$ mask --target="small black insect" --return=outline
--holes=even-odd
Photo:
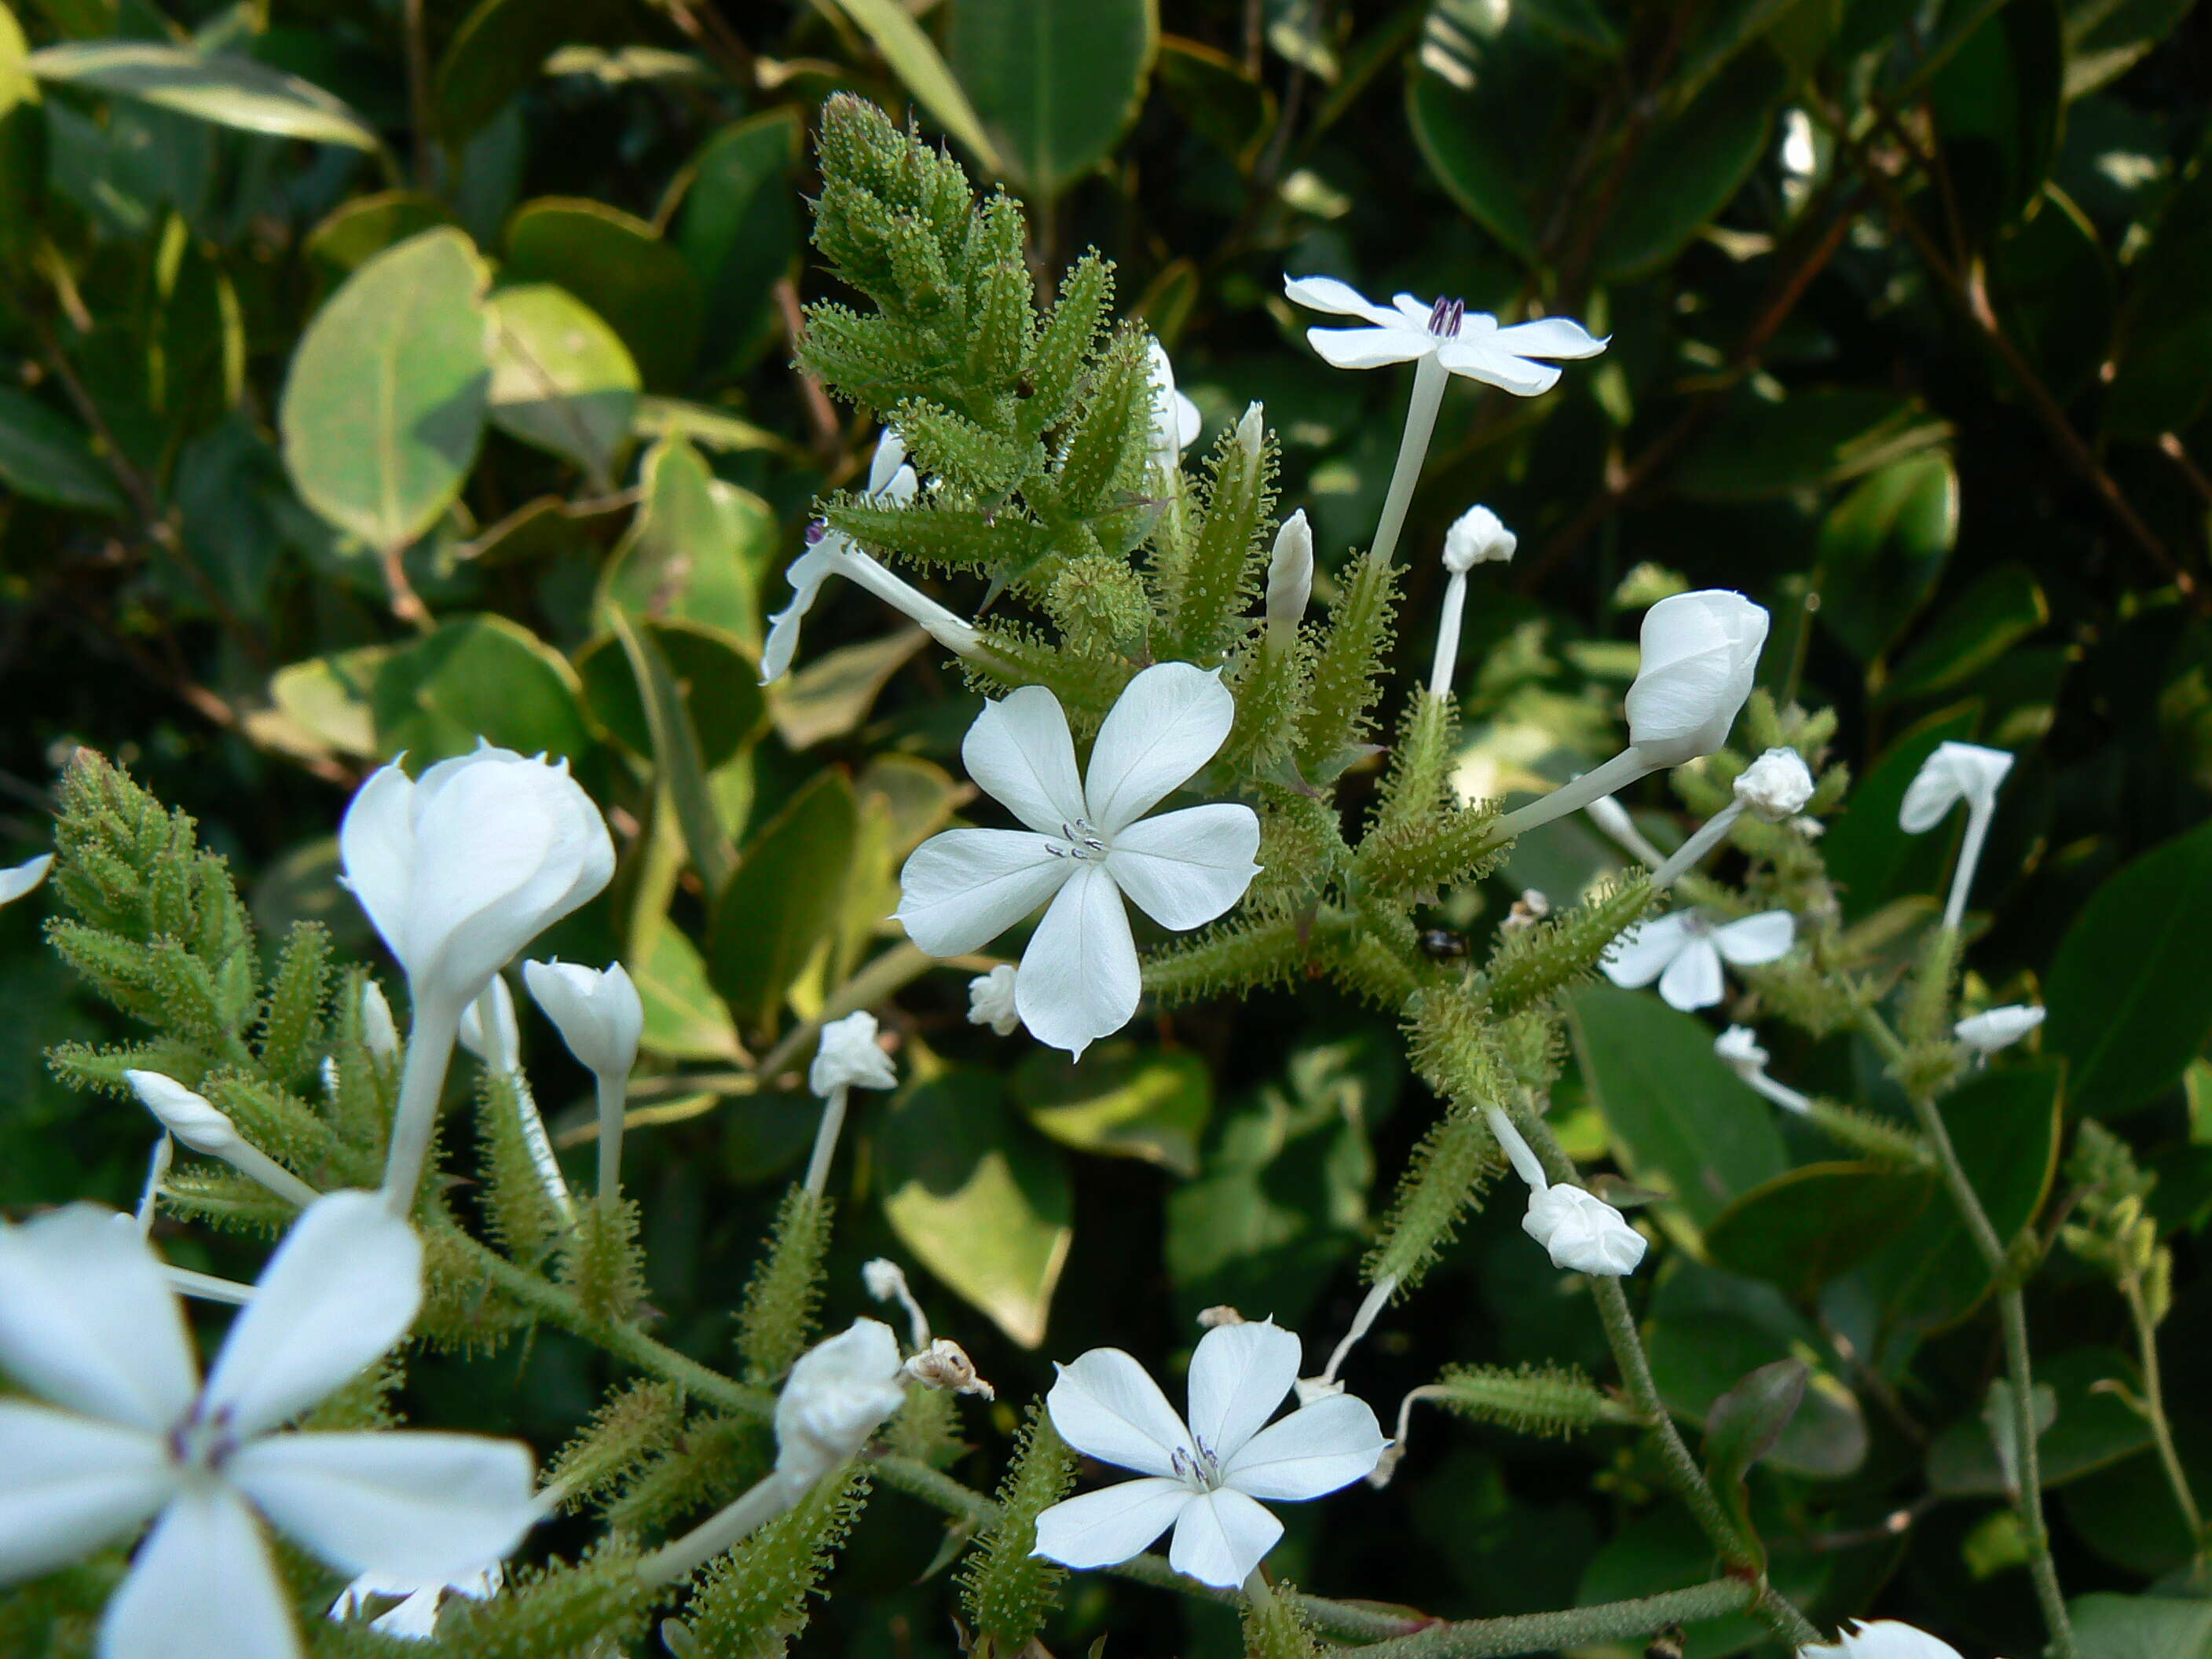
[[[1677,1626],[1660,1633],[1645,1650],[1645,1659],[1682,1659],[1685,1637],[1680,1626]]]
[[[1465,935],[1448,928],[1437,927],[1425,930],[1419,937],[1419,946],[1425,955],[1431,960],[1441,963],[1467,959],[1470,952],[1470,944]]]

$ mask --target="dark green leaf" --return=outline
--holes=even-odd
[[[2103,1383],[2115,1379],[2134,1391],[2141,1387],[2134,1363],[2114,1349],[2087,1348],[2037,1358],[2033,1371],[2038,1389],[2049,1385],[2057,1407],[2049,1427],[2039,1441],[2039,1468],[2044,1486],[2057,1486],[2151,1448],[2151,1432],[2142,1417]],[[1987,1422],[1978,1413],[1945,1429],[1929,1447],[1925,1466],[1929,1489],[1947,1496],[2002,1496],[2006,1483]]]
[[[2049,622],[2049,610],[2039,583],[2023,566],[2008,562],[1984,574],[1936,617],[1879,688],[1879,699],[1891,702],[1929,696],[1958,686],[1984,671]]]
[[[710,900],[722,890],[734,864],[734,851],[723,830],[684,691],[659,649],[654,633],[617,608],[611,616],[611,625],[629,667],[650,736],[656,786],[673,809],[692,860]]]
[[[1649,134],[1623,179],[1595,260],[1601,280],[1626,280],[1648,274],[1671,258],[1729,204],[1766,150],[1773,114],[1789,83],[1778,59],[1760,52],[1744,53],[1681,114]]]
[[[1674,474],[1677,489],[1693,499],[1727,501],[1758,500],[1857,477],[1948,440],[1950,429],[1916,403],[1871,387],[1850,386],[1793,392],[1774,401],[1747,389],[1740,392],[1688,452]]]
[[[709,770],[720,767],[760,733],[765,724],[765,696],[759,685],[758,664],[732,636],[700,624],[681,622],[655,622],[644,627],[671,672],[697,736],[702,761]],[[653,751],[650,728],[626,656],[611,632],[588,643],[575,657],[586,707],[592,717],[635,754],[648,758]]]
[[[1952,196],[1961,218],[1984,240],[2018,217],[2039,195],[2056,150],[2064,64],[2061,21],[2057,0],[2011,0],[1986,15],[1933,77],[1928,88]],[[1975,9],[1973,0],[1954,0],[1949,11],[1958,16]]]
[[[794,110],[787,108],[763,112],[723,128],[700,149],[681,181],[682,204],[674,223],[675,242],[707,302],[702,355],[708,364],[723,364],[756,339],[772,337],[778,325],[768,310],[772,285],[790,272],[799,246],[797,202],[791,177],[800,155],[801,124]]]
[[[1243,65],[1226,54],[1199,42],[1171,35],[1163,39],[1156,67],[1159,87],[1179,116],[1194,132],[1226,155],[1242,171],[1249,171],[1272,128],[1276,103],[1272,91],[1246,73]]]
[[[574,673],[564,658],[520,625],[502,617],[483,614],[448,620],[429,636],[392,653],[377,672],[371,698],[378,745],[386,756],[404,749],[417,766],[471,751],[480,738],[519,752],[577,759],[589,750]]]
[[[623,37],[623,9],[608,0],[565,0],[555,6],[538,0],[479,0],[453,33],[435,70],[434,94],[442,137],[449,143],[459,143],[495,117],[507,102],[538,78],[548,57],[558,47],[580,41],[611,45]]]
[[[1856,1263],[1920,1212],[1933,1193],[1933,1177],[1867,1163],[1823,1163],[1796,1168],[1747,1192],[1713,1220],[1705,1233],[1706,1248],[1715,1266],[1772,1282],[1800,1302],[1813,1298],[1820,1286]]]
[[[1002,165],[972,106],[932,41],[898,0],[837,0],[837,3],[866,33],[905,88],[942,130],[967,147],[990,173],[1003,172]]]
[[[772,1029],[791,988],[838,921],[858,821],[858,805],[851,783],[842,771],[824,769],[805,784],[746,847],[715,908],[708,956],[709,981],[746,1028]]]
[[[1539,263],[1538,203],[1545,191],[1544,178],[1516,163],[1547,155],[1542,140],[1561,119],[1558,53],[1552,42],[1535,33],[1517,9],[1466,15],[1432,9],[1425,26],[1422,46],[1407,75],[1407,122],[1431,171],[1456,203],[1508,252],[1528,265]]]
[[[0,386],[0,481],[27,498],[58,507],[121,516],[126,510],[125,501],[111,471],[94,454],[88,436],[70,421],[40,401],[12,388]]]
[[[2069,1604],[2081,1659],[2212,1659],[2212,1601],[2150,1595],[2130,1596],[2107,1591],[2077,1597]]]
[[[1960,495],[1956,471],[1947,452],[1929,451],[1873,471],[1857,483],[1823,520],[1814,580],[1820,623],[1863,662],[1880,655],[1910,622],[1935,586],[1956,542]]]
[[[953,10],[949,51],[951,69],[969,98],[1010,182],[1034,198],[1054,198],[1103,158],[1136,116],[1158,44],[1158,25],[1154,0],[963,0]]]
[[[1702,1457],[1710,1480],[1747,1540],[1754,1539],[1743,1481],[1750,1468],[1771,1452],[1804,1401],[1811,1370],[1801,1358],[1790,1358],[1769,1363],[1749,1372],[1714,1401],[1707,1417]]]

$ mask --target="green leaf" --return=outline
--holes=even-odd
[[[2064,96],[2069,103],[2116,79],[2174,30],[2193,9],[2193,0],[2075,0],[2065,8],[2064,29],[2067,54]]]
[[[2146,1106],[2172,1087],[2212,1036],[2212,976],[2203,970],[2205,941],[2212,933],[2212,823],[2177,836],[2133,861],[2101,885],[2074,921],[2060,944],[2045,989],[2049,1018],[2042,1037],[2045,1048],[2071,1062],[2070,1091],[2082,1110],[2100,1116],[2121,1115]]]
[[[449,144],[459,144],[492,120],[512,99],[536,81],[554,50],[573,43],[615,44],[624,36],[623,9],[605,0],[565,0],[555,6],[537,0],[480,0],[453,32],[438,63],[434,86],[441,137]]]
[[[1455,202],[1508,252],[1529,266],[1540,262],[1535,201],[1546,190],[1542,144],[1528,145],[1530,136],[1551,132],[1561,121],[1559,55],[1552,43],[1530,29],[1520,7],[1506,11],[1462,15],[1432,10],[1425,26],[1422,46],[1408,73],[1406,95],[1408,123],[1430,169]],[[1539,157],[1537,174],[1515,162]]]
[[[1929,451],[1873,471],[1856,484],[1822,520],[1814,580],[1820,623],[1864,663],[1879,656],[1911,621],[1934,587],[1956,543],[1960,499],[1958,476],[1948,452]]]
[[[1990,251],[1987,277],[1990,301],[2006,333],[2022,350],[2060,403],[2068,402],[2091,386],[2112,352],[2117,283],[2114,263],[2088,216],[2055,184],[2048,184],[2034,213],[1999,236]]]
[[[1778,58],[1758,52],[1743,53],[1682,112],[1647,136],[1621,182],[1610,220],[1599,240],[1595,265],[1600,280],[1619,281],[1650,274],[1669,261],[1732,200],[1767,150],[1773,115],[1790,82]]]
[[[1738,392],[1686,456],[1674,474],[1676,489],[1692,499],[1720,501],[1753,501],[1846,480],[1949,440],[1951,428],[1914,401],[1872,387],[1843,386],[1797,391],[1771,400],[1748,388]]]
[[[1986,16],[1932,77],[1927,90],[1959,216],[1984,240],[2015,219],[2039,196],[2057,149],[2063,69],[2061,18],[2056,0],[2011,0]],[[1974,0],[1952,0],[1951,15],[1966,14]]]
[[[568,290],[611,326],[628,348],[646,385],[659,389],[683,383],[692,371],[702,325],[704,299],[684,257],[643,221],[597,201],[547,197],[524,204],[507,224],[502,280],[510,283],[550,283]]]
[[[1273,126],[1277,102],[1270,88],[1246,73],[1243,64],[1225,53],[1196,41],[1170,35],[1162,39],[1155,68],[1160,89],[1185,123],[1202,138],[1224,153],[1242,173],[1249,173]]]
[[[395,649],[386,645],[369,645],[310,659],[278,669],[270,678],[269,690],[275,708],[316,743],[338,754],[358,759],[382,759],[387,752],[379,740],[375,729],[374,700],[376,680]]]
[[[860,810],[853,787],[842,772],[825,769],[801,787],[744,849],[715,907],[708,952],[709,981],[746,1029],[772,1028],[791,988],[838,921]]]
[[[1199,1174],[1199,1143],[1212,1112],[1212,1075],[1196,1055],[1146,1048],[1129,1041],[1096,1044],[1073,1065],[1056,1054],[1036,1049],[1015,1071],[1012,1087],[1030,1122],[1049,1137],[1077,1150],[1155,1163],[1188,1179]]]
[[[1933,892],[1942,877],[1955,831],[1942,827],[1920,836],[1906,836],[1899,828],[1899,814],[1905,791],[1926,759],[1942,741],[1972,739],[1977,724],[1978,708],[1970,704],[1934,714],[1905,733],[1853,785],[1840,817],[1833,820],[1821,844],[1830,873],[1842,890],[1848,913],[1855,920],[1865,919],[1902,894]]]
[[[1897,702],[1932,695],[1956,686],[1983,672],[2048,623],[2051,615],[2041,586],[2026,567],[2008,562],[1987,571],[1938,615],[1878,689],[1877,701]]]
[[[42,80],[78,86],[143,101],[231,129],[376,151],[382,146],[374,132],[339,99],[307,82],[244,57],[200,53],[186,47],[143,41],[87,41],[48,46],[31,54],[27,67]]]
[[[769,311],[771,288],[789,272],[800,246],[798,208],[791,176],[799,160],[802,125],[796,109],[787,107],[764,112],[726,126],[706,143],[684,172],[679,210],[674,221],[675,242],[708,303],[702,355],[708,364],[724,364],[757,338],[774,337],[778,325]]]
[[[380,252],[422,233],[455,222],[445,206],[429,195],[398,189],[357,198],[343,204],[307,234],[303,247],[325,284],[335,286]]]
[[[678,927],[664,925],[653,929],[653,942],[641,962],[632,962],[629,967],[645,1011],[641,1047],[652,1053],[679,1060],[735,1061],[742,1050],[729,1012],[708,981],[706,964],[696,947]]]
[[[1711,1224],[1735,1198],[1782,1173],[1787,1161],[1770,1114],[1712,1053],[1712,1033],[1702,1021],[1669,1007],[1651,993],[1600,985],[1583,988],[1566,1000],[1574,1049],[1586,1086],[1602,1112],[1624,1166],[1638,1183],[1667,1190],[1699,1229]]]
[[[701,759],[709,770],[720,767],[765,729],[766,705],[757,661],[732,635],[702,624],[683,622],[653,622],[641,628],[669,668],[698,740]],[[616,738],[641,759],[652,757],[651,731],[629,664],[617,638],[611,632],[589,642],[574,658],[587,713]]]
[[[1869,1163],[1834,1162],[1800,1166],[1754,1188],[1717,1217],[1705,1232],[1705,1247],[1715,1266],[1773,1283],[1797,1301],[1810,1301],[1826,1282],[1853,1266],[1927,1206],[1934,1189],[1932,1177]]]
[[[618,609],[611,614],[612,627],[630,669],[648,730],[657,783],[673,808],[691,859],[710,898],[720,892],[730,876],[736,855],[723,830],[685,696],[651,633]]]
[[[886,1218],[905,1247],[941,1282],[988,1316],[1018,1346],[1034,1349],[1044,1340],[1050,1304],[1072,1238],[1073,1186],[1063,1159],[1007,1108],[1000,1080],[988,1072],[960,1067],[902,1089],[875,1127],[872,1144]]]
[[[286,465],[303,499],[325,520],[384,550],[403,547],[422,535],[457,499],[481,441],[491,379],[482,297],[486,273],[470,240],[459,230],[441,228],[418,234],[366,262],[316,313],[294,356],[278,413]]]
[[[472,751],[480,738],[521,753],[579,759],[590,750],[574,672],[564,657],[520,625],[501,616],[477,615],[448,620],[429,636],[393,651],[376,673],[372,700],[378,747],[386,756],[404,749],[417,767]]]
[[[28,46],[19,22],[8,6],[0,3],[0,117],[4,117],[23,103],[38,101],[37,79],[27,65]]]
[[[836,0],[837,3],[869,37],[902,83],[939,126],[972,152],[989,173],[1002,173],[1004,167],[967,97],[932,41],[898,0]]]
[[[1708,1475],[1747,1542],[1757,1543],[1743,1482],[1750,1469],[1773,1450],[1805,1399],[1811,1370],[1802,1359],[1790,1358],[1769,1363],[1749,1372],[1715,1401],[1708,1414],[1702,1455]]]
[[[2080,1659],[2212,1659],[2212,1601],[2153,1595],[2132,1595],[2100,1592],[2075,1598],[2069,1604]]]
[[[961,0],[953,9],[949,51],[951,67],[995,147],[1003,174],[1032,198],[1055,197],[1106,156],[1135,118],[1159,40],[1155,0]]]
[[[88,436],[71,421],[27,394],[0,386],[0,481],[25,497],[60,507],[124,516],[128,507],[110,470],[95,456]]]
[[[699,452],[681,438],[668,438],[647,451],[639,472],[640,507],[631,529],[605,568],[596,610],[604,626],[616,608],[635,617],[698,623],[758,647],[761,626],[757,581],[778,536],[773,514],[757,497],[715,478]]]
[[[908,628],[879,640],[840,647],[817,658],[780,681],[770,706],[777,729],[787,747],[797,751],[857,728],[890,678],[927,642],[928,636],[917,628]]]
[[[2116,438],[2154,442],[2165,432],[2186,432],[2212,398],[2212,289],[2202,278],[2212,256],[2212,136],[2200,146],[2160,213],[2148,246],[2138,251],[2129,268],[2128,290],[2113,356],[2116,368],[2105,404],[2105,430]]]
[[[638,371],[620,339],[594,313],[564,290],[549,284],[528,284],[497,290],[488,302],[491,324],[489,416],[493,423],[519,439],[578,463],[588,473],[596,489],[611,489],[615,460],[628,443],[639,389]]]
[[[2105,1383],[2116,1379],[2135,1392],[2141,1385],[2134,1363],[2113,1348],[2083,1348],[2035,1359],[2034,1374],[2038,1394],[2048,1384],[2057,1405],[2052,1421],[2038,1441],[2039,1473],[2044,1487],[2057,1486],[2149,1449],[2154,1443],[2148,1424]],[[1930,1491],[1944,1496],[2003,1496],[2007,1485],[1987,1421],[1978,1412],[1942,1431],[1928,1448],[1925,1473]]]

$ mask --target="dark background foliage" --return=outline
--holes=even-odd
[[[1285,443],[1283,500],[1313,517],[1326,571],[1369,534],[1394,456],[1406,378],[1321,364],[1281,276],[1582,317],[1613,343],[1553,395],[1525,403],[1457,382],[1405,538],[1407,683],[1425,660],[1443,526],[1485,501],[1520,533],[1516,561],[1476,582],[1461,689],[1477,793],[1556,780],[1610,752],[1636,611],[1675,586],[1737,586],[1770,606],[1765,681],[1781,698],[1833,706],[1858,785],[1824,845],[1856,927],[1895,930],[1938,890],[1946,838],[1908,842],[1893,804],[1942,736],[2016,750],[1976,899],[1990,1000],[2048,1000],[2047,1069],[2014,1066],[1984,1085],[1985,1170],[2051,1233],[2068,1182],[2051,1155],[2049,1097],[2111,1121],[2160,1178],[2150,1204],[2178,1255],[2167,1397],[2200,1487],[2212,1480],[2212,1296],[2199,1272],[2212,1207],[2212,22],[2185,0],[267,0],[157,11],[146,0],[42,0],[0,19],[0,826],[13,855],[46,846],[54,768],[75,744],[125,760],[233,860],[258,917],[327,919],[349,945],[374,945],[333,884],[331,836],[347,787],[406,745],[429,759],[477,731],[568,754],[616,814],[626,874],[562,952],[655,964],[659,1036],[640,1099],[669,1109],[632,1135],[668,1339],[726,1356],[726,1311],[812,1122],[791,1083],[751,1060],[870,943],[895,854],[959,805],[957,744],[973,699],[850,591],[810,617],[804,666],[769,704],[749,689],[781,581],[817,490],[850,482],[873,435],[789,367],[798,303],[830,296],[804,246],[806,133],[835,89],[912,109],[988,179],[979,136],[1030,209],[1041,282],[1087,246],[1146,319],[1208,418],[1208,436],[1263,398]],[[836,1320],[868,1254],[909,1260],[940,1322],[1000,1385],[963,1477],[986,1486],[1048,1357],[1111,1341],[1166,1366],[1213,1303],[1335,1340],[1370,1219],[1431,1111],[1385,1024],[1328,994],[1281,994],[1141,1021],[1073,1072],[964,1024],[964,975],[916,982],[890,1020],[945,1070],[870,1101],[844,1199]],[[1944,1632],[1971,1653],[2033,1651],[2039,1637],[1979,1406],[1997,1362],[1979,1288],[1911,1301],[1877,1272],[1845,1275],[1817,1298],[1717,1259],[1705,1236],[1744,1192],[1829,1155],[1704,1061],[1688,1018],[1595,988],[1577,997],[1576,1063],[1554,1114],[1577,1152],[1681,1195],[1659,1223],[1677,1245],[1637,1285],[1669,1400],[1698,1418],[1736,1375],[1796,1352],[1818,1368],[1815,1392],[1772,1464],[1753,1479],[1784,1588],[1828,1620],[1874,1607]],[[495,269],[498,288],[552,283],[595,310],[610,427],[580,452],[498,422],[418,526],[379,544],[288,465],[279,416],[303,332],[350,272],[407,236],[457,223]],[[1316,1591],[1481,1615],[1645,1593],[1705,1576],[1703,1550],[1626,1441],[1564,1447],[1416,1417],[1416,1455],[1385,1494],[1358,1489],[1289,1517],[1278,1565]],[[2148,1437],[2093,1383],[2133,1376],[2125,1319],[2107,1284],[2055,1251],[2032,1304],[2060,1414],[2045,1444],[2069,1590],[2128,1594],[2186,1560]],[[0,1203],[134,1196],[148,1126],[112,1104],[86,1104],[43,1072],[44,1046],[101,1025],[38,937],[41,899],[0,914]],[[694,629],[690,709],[732,739],[709,757],[724,829],[789,960],[740,986],[696,876],[648,866],[656,812],[650,745],[604,610],[617,578],[661,584],[657,613]],[[1352,1385],[1384,1408],[1450,1361],[1566,1360],[1603,1372],[1587,1301],[1547,1268],[1504,1206],[1482,1217],[1353,1364]],[[894,1492],[878,1497],[811,1640],[824,1651],[948,1652],[936,1519]],[[591,1407],[600,1377],[584,1351],[550,1334],[472,1364],[426,1364],[410,1400],[423,1419],[503,1426],[550,1447]],[[52,48],[119,40],[240,58],[324,88],[356,135],[313,143],[295,93],[273,137],[244,71],[222,70],[189,112]],[[1228,1617],[1102,1580],[1080,1582],[1048,1635],[1054,1650],[1222,1652]],[[1454,896],[1438,925],[1486,933],[1522,887],[1571,896],[1608,866],[1595,836],[1562,824],[1533,838],[1485,890]],[[1816,1045],[1771,1032],[1778,1075],[1881,1109],[1879,1064],[1843,1037]],[[556,1109],[581,1098],[549,1031],[533,1031],[542,1094]],[[1636,805],[1670,842],[1688,821],[1655,780]],[[1696,1655],[1745,1649],[1743,1623],[1698,1633]]]

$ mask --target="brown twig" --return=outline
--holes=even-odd
[[[813,447],[830,473],[837,472],[844,446],[844,434],[835,406],[818,379],[802,368],[794,369],[813,434]],[[785,328],[789,349],[796,361],[805,325],[793,281],[787,276],[777,279],[771,292]]]

